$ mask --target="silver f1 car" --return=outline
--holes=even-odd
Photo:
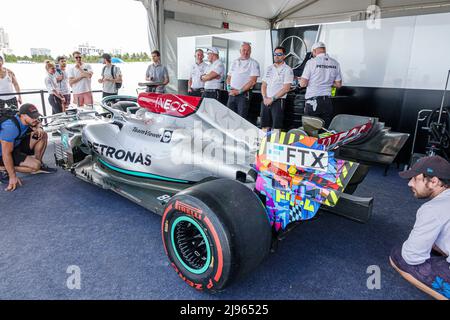
[[[101,106],[92,110],[74,109],[47,119],[47,131],[60,131],[61,139],[55,146],[55,160],[58,165],[70,171],[82,180],[113,191],[162,216],[162,237],[164,248],[173,268],[186,283],[195,288],[212,292],[220,290],[256,268],[287,232],[300,223],[315,218],[320,208],[363,222],[367,221],[372,209],[373,199],[356,197],[350,194],[364,178],[368,168],[357,163],[351,152],[340,158],[337,153],[344,146],[350,150],[352,146],[365,150],[364,155],[370,157],[370,153],[396,156],[408,136],[392,133],[374,118],[339,116],[335,122],[338,131],[326,130],[325,134],[317,135],[321,120],[304,118],[304,128],[285,132],[274,132],[266,134],[215,100],[166,94],[142,93],[138,97],[116,96],[104,98]],[[381,140],[383,144],[382,148],[372,148]]]

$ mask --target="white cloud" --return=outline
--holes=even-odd
[[[50,48],[53,56],[70,53],[80,44],[85,42],[108,51],[114,48],[122,49],[126,53],[149,51],[147,36],[147,18],[145,9],[139,1],[128,0],[19,0],[1,0],[1,12],[0,27],[4,27],[9,36],[11,47],[17,55],[30,55],[30,48]]]

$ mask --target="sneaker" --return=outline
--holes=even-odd
[[[0,183],[9,183],[9,176],[7,172],[8,171],[0,171]]]
[[[55,168],[50,167],[43,163],[41,166],[41,169],[37,172],[42,173],[53,173],[57,172],[57,169]]]

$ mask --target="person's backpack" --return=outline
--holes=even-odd
[[[19,132],[15,140],[19,139],[21,135],[21,130],[20,125],[16,117],[14,116],[17,114],[17,110],[16,109],[8,108],[5,107],[0,109],[0,130],[1,130],[3,122],[7,121],[8,120],[12,120],[12,121],[16,126]]]
[[[112,65],[111,70],[111,74],[113,79],[115,79],[115,70],[116,66],[114,65]],[[115,83],[116,88],[117,90],[121,88],[122,86],[122,82],[118,83]],[[106,66],[104,66],[102,72],[102,78],[104,77],[105,69],[106,71]]]

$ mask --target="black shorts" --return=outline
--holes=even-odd
[[[202,95],[203,98],[209,98],[214,99],[218,101],[219,101],[220,95],[220,90],[218,89],[216,90],[204,90],[203,94]]]
[[[203,93],[203,89],[193,89],[191,88],[192,91],[188,93],[189,96],[202,97]]]
[[[65,94],[67,95],[63,95],[65,99],[65,105],[70,105],[71,99],[71,94]]]
[[[318,117],[324,120],[324,128],[328,128],[332,120],[333,116],[333,107],[331,98],[324,96],[308,99],[307,99],[305,103],[305,115]],[[316,108],[314,111],[313,104],[316,103]]]
[[[249,110],[249,102],[248,93],[244,93],[236,96],[229,96],[227,105],[229,109],[230,109],[241,116],[242,118],[247,119]]]
[[[30,148],[30,143],[31,135],[26,135],[18,146],[15,147],[12,154],[13,158],[14,166],[19,166],[27,157],[28,156],[34,155],[34,151]],[[2,155],[1,157],[0,155],[0,166],[4,166],[3,159]]]
[[[58,97],[53,94],[50,94],[48,98],[48,100],[50,104],[52,107],[52,114],[57,114],[62,112],[62,102]]]
[[[263,102],[261,104],[261,128],[283,129],[284,127],[285,99],[278,99],[272,103],[269,107],[265,106]]]
[[[0,109],[5,108],[5,104],[6,105],[10,108],[14,107],[17,108],[18,108],[19,105],[16,97],[15,97],[8,100],[4,100],[0,99]]]

